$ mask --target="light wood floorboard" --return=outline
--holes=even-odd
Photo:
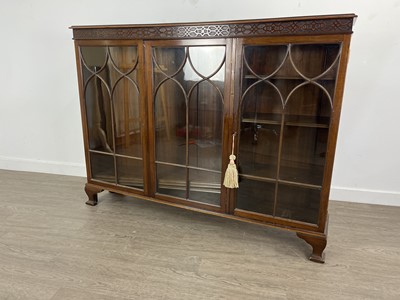
[[[310,247],[293,233],[197,213],[106,192],[100,193],[98,207],[85,206],[84,178],[76,177],[0,170],[0,299],[175,299],[308,299],[400,299],[400,207],[381,206],[332,201],[330,205],[330,223],[325,265],[318,264],[307,261]]]

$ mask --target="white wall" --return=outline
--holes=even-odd
[[[0,168],[85,176],[82,136],[72,34],[67,26],[90,24],[150,23],[163,22],[202,21],[342,13],[354,12],[359,15],[354,29],[340,129],[335,165],[331,198],[341,200],[400,205],[400,150],[399,119],[400,105],[398,80],[399,76],[400,29],[400,0],[387,0],[383,3],[371,0],[359,1],[334,1],[304,0],[299,1],[231,0],[157,0],[115,0],[80,0],[58,1],[45,0],[29,1],[15,0],[2,3],[0,18],[1,43],[0,50]]]

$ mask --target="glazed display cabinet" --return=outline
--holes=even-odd
[[[355,14],[205,23],[139,25],[73,26],[76,53],[88,182],[85,187],[89,205],[97,205],[97,193],[105,190],[228,218],[283,228],[294,232],[312,246],[311,261],[324,262],[323,253],[327,240],[328,202],[350,40]],[[222,185],[231,152],[236,154],[240,188],[228,189]]]

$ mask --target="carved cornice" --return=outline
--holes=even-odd
[[[279,21],[269,20],[264,20],[240,22],[231,22],[214,24],[200,23],[191,25],[167,24],[154,25],[112,26],[72,27],[74,39],[96,40],[129,39],[187,39],[210,38],[242,37],[263,36],[298,35],[312,35],[335,34],[352,33],[352,29],[354,16],[350,15],[346,15],[346,17],[340,16],[336,17],[307,19],[305,18],[295,19],[287,18],[287,20],[279,19]]]

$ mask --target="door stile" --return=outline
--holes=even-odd
[[[153,104],[153,93],[152,89],[153,85],[152,58],[152,52],[151,45],[145,40],[143,44],[144,52],[144,63],[146,72],[144,72],[144,77],[146,84],[146,96],[147,120],[147,126],[148,130],[147,134],[148,152],[147,158],[148,164],[148,180],[149,184],[148,191],[148,195],[151,197],[155,197],[156,186],[155,155],[155,122]]]

